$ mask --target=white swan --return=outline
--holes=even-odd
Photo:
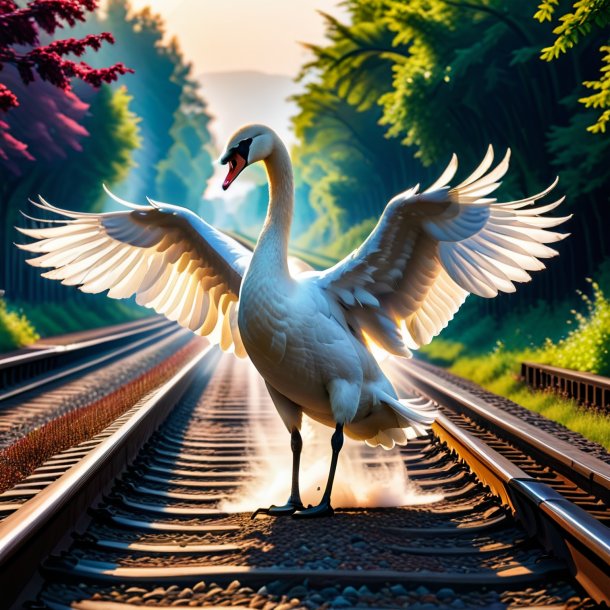
[[[304,271],[291,276],[288,264],[288,238],[293,210],[293,178],[289,154],[277,135],[264,125],[248,125],[233,135],[220,161],[230,167],[223,186],[226,190],[247,165],[263,160],[269,176],[270,196],[267,218],[253,253],[185,208],[149,200],[150,206],[135,205],[116,199],[132,210],[100,214],[65,211],[42,200],[34,205],[66,217],[48,228],[19,230],[38,241],[19,247],[42,255],[28,261],[31,265],[55,268],[42,275],[93,293],[109,290],[108,297],[123,298],[136,294],[138,302],[219,343],[222,349],[249,356],[264,379],[280,415],[291,434],[293,457],[292,493],[286,506],[263,509],[270,514],[293,514],[306,517],[332,513],[330,498],[335,468],[345,432],[347,436],[390,448],[424,432],[434,420],[433,407],[417,399],[400,400],[369,349],[371,341],[395,356],[410,356],[409,350],[430,342],[448,323],[470,292],[485,297],[515,290],[514,282],[530,281],[529,271],[545,268],[539,260],[558,254],[544,243],[559,241],[566,236],[546,230],[569,219],[542,217],[564,200],[536,208],[529,206],[549,192],[556,183],[538,195],[504,204],[485,197],[497,188],[508,167],[509,153],[491,172],[492,148],[472,175],[453,189],[446,186],[458,167],[455,155],[438,181],[421,194],[415,186],[390,200],[376,227],[362,245],[335,266],[322,272]],[[301,440],[299,432],[303,413],[334,428],[330,475],[320,506],[304,509],[299,494],[298,475]]]

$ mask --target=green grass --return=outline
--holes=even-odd
[[[419,351],[425,359],[445,367],[453,373],[477,383],[489,391],[496,393],[563,425],[610,450],[610,416],[581,407],[573,400],[569,400],[550,392],[531,391],[518,377],[521,362],[530,361],[550,364],[561,367],[610,375],[610,301],[598,283],[590,282],[593,296],[579,295],[584,303],[584,311],[571,310],[571,319],[559,323],[557,311],[550,311],[543,305],[538,305],[525,314],[506,319],[499,325],[488,318],[476,320],[469,327],[465,342],[457,341],[455,328],[449,338],[438,338]],[[541,332],[552,328],[554,338],[539,339]],[[490,348],[491,337],[506,337],[505,342],[496,341],[496,345]],[[538,338],[539,344],[535,344],[532,338]],[[559,310],[566,311],[564,305]]]
[[[0,299],[0,351],[7,351],[16,349],[35,342],[39,337],[38,333],[30,321],[23,312],[19,311],[14,308],[10,307],[4,299]]]

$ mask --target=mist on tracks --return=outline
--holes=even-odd
[[[290,447],[290,436],[275,409],[259,374],[253,366],[249,364],[247,376],[247,406],[249,435],[255,449],[251,449],[247,472],[251,481],[233,495],[220,503],[219,509],[229,512],[241,512],[250,511],[273,504],[281,505],[285,503],[290,493],[292,455]],[[443,495],[422,492],[409,478],[398,447],[390,451],[368,447],[363,443],[346,438],[339,460],[332,496],[332,504],[336,508],[373,507],[390,507],[423,504],[440,501]],[[302,429],[303,447],[301,458],[300,483],[302,499],[305,505],[319,503],[326,484],[331,455],[330,438],[334,430],[304,417]],[[272,412],[276,417],[266,418]]]

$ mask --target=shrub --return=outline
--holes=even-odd
[[[6,351],[18,348],[35,342],[39,337],[34,327],[25,315],[25,314],[10,310],[5,300],[0,298],[0,351]]]
[[[549,339],[545,342],[544,347],[533,356],[534,360],[556,366],[606,375],[610,374],[610,358],[608,348],[610,344],[610,300],[607,299],[599,285],[595,282],[588,280],[592,284],[593,294],[592,298],[581,292],[581,297],[586,307],[586,313],[582,313],[572,310],[573,318],[568,324],[572,324],[576,327],[569,331],[566,337],[555,343]]]

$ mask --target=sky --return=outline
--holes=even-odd
[[[319,43],[323,41],[324,26],[323,19],[316,11],[321,10],[338,17],[344,15],[344,9],[338,6],[338,0],[131,0],[132,6],[137,9],[149,6],[165,18],[168,34],[179,36],[181,46],[187,58],[193,62],[196,74],[214,72],[254,70],[275,74],[295,76],[309,54],[297,43],[301,41]]]
[[[193,73],[202,84],[202,93],[208,104],[208,110],[213,118],[209,127],[220,149],[228,135],[245,123],[263,122],[277,131],[289,147],[294,141],[289,118],[297,107],[286,98],[299,91],[300,85],[290,82],[299,72],[301,67],[312,55],[298,43],[303,42],[318,44],[324,43],[324,20],[318,11],[322,11],[339,18],[346,16],[345,10],[339,6],[340,0],[131,0],[132,7],[137,10],[147,6],[164,18],[168,37],[177,36],[186,59],[193,64]],[[226,197],[220,189],[226,169],[216,164],[214,175],[208,184],[206,194],[207,198]],[[228,198],[235,203],[246,194],[254,177],[246,170],[239,184],[235,184]],[[284,79],[259,79],[258,83],[249,75],[235,75],[234,79],[227,79],[224,73],[231,72],[247,73],[252,71],[289,77]]]

